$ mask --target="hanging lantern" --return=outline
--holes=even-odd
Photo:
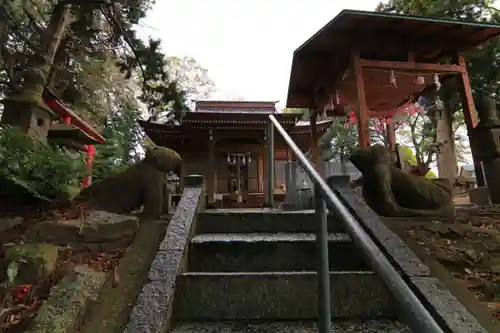
[[[441,85],[438,74],[434,74],[434,83],[436,86],[436,90],[439,90],[441,86]]]
[[[442,100],[438,97],[440,96],[438,96],[435,102],[436,109],[437,108],[441,110],[444,108],[444,104]]]
[[[426,101],[425,97],[421,96],[419,96],[417,103],[420,106],[424,106],[426,104],[427,100]]]
[[[390,75],[390,84],[393,85],[396,89],[397,87],[397,83],[395,74],[394,70],[391,70]]]

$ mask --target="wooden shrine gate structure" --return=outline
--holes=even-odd
[[[473,99],[465,61],[461,52],[470,51],[494,37],[500,35],[500,26],[487,24],[417,17],[371,12],[344,10],[294,52],[287,102],[289,108],[311,108],[311,127],[314,127],[314,119],[318,113],[326,110],[331,115],[343,116],[351,110],[355,110],[356,114],[360,146],[370,145],[369,121],[370,117],[391,117],[400,110],[413,106],[421,95],[439,88],[443,84],[455,83],[461,100],[469,137],[477,123],[476,110]],[[474,151],[473,153],[478,185],[485,184],[480,161]],[[396,144],[394,134],[389,125],[389,140],[392,145]],[[314,152],[315,160],[319,161],[319,151]],[[455,167],[456,161],[447,161]]]

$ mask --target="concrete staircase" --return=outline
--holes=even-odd
[[[317,308],[317,293],[315,224],[312,211],[279,213],[271,211],[243,211],[207,211],[199,214],[196,224],[196,233],[189,246],[187,268],[177,281],[172,318],[173,324],[171,331],[175,333],[192,332],[275,332],[316,332]],[[332,332],[386,332],[392,333],[411,332],[408,328],[397,320],[397,306],[378,277],[370,269],[339,225],[329,219],[329,243],[332,315]]]

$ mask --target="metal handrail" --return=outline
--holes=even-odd
[[[315,186],[315,206],[316,210],[324,208],[323,200],[329,210],[334,212],[343,222],[349,235],[367,258],[372,268],[380,277],[402,309],[407,324],[414,332],[437,333],[444,333],[444,331],[420,301],[395,268],[349,210],[329,187],[285,130],[273,115],[269,115],[268,140],[269,150],[275,145],[269,139],[274,137],[269,133],[274,133],[274,128],[282,136],[286,143],[297,157],[304,169]],[[318,269],[319,286],[318,291],[319,323],[319,333],[325,333],[330,332],[330,304],[327,229],[327,221],[324,213],[315,211],[320,221],[317,240],[319,247],[319,256],[321,264]],[[274,160],[269,159],[269,169],[274,169]],[[274,179],[269,179],[268,186],[274,185]],[[272,194],[270,198],[272,204]]]

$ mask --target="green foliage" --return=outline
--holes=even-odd
[[[50,36],[58,29],[49,29],[50,24],[60,24],[57,13],[64,1],[33,0],[0,1],[0,96],[23,92],[24,77],[29,67],[37,67],[39,60],[45,58],[51,65],[46,84],[53,92],[67,104],[74,108],[79,115],[99,126],[105,122],[111,109],[107,100],[109,95],[121,90],[126,83],[125,79],[138,84],[133,88],[141,92],[139,98],[147,106],[150,113],[155,114],[161,111],[168,111],[178,118],[187,110],[186,94],[168,71],[166,56],[161,51],[161,44],[159,40],[142,41],[137,35],[135,30],[137,26],[154,4],[154,0],[111,1],[106,6],[94,1],[71,2],[70,7],[71,22],[61,35],[61,39]],[[52,47],[44,45],[48,40]],[[48,54],[54,49],[56,54]]]
[[[285,108],[283,111],[283,113],[298,113],[302,114],[301,119],[301,120],[308,121],[309,121],[310,115],[310,110],[306,108]]]
[[[326,161],[334,160],[342,162],[346,162],[352,151],[358,146],[357,130],[355,125],[348,124],[347,118],[340,117],[336,117],[327,131],[320,139],[318,143],[319,147],[322,152],[323,158]]]
[[[112,113],[108,118],[103,130],[102,136],[106,139],[106,144],[96,146],[96,153],[93,171],[93,178],[97,180],[117,172],[140,159],[140,151],[142,147],[142,141],[144,136],[137,120],[140,116],[140,111],[136,102],[132,99],[120,103],[119,108]]]
[[[78,189],[79,183],[85,175],[85,168],[82,156],[57,147],[53,147],[27,136],[16,128],[2,127],[0,131],[0,180],[5,184],[15,184],[39,199],[54,201],[66,200]],[[10,191],[11,187],[2,186],[2,191]],[[10,192],[1,194],[11,196]]]

